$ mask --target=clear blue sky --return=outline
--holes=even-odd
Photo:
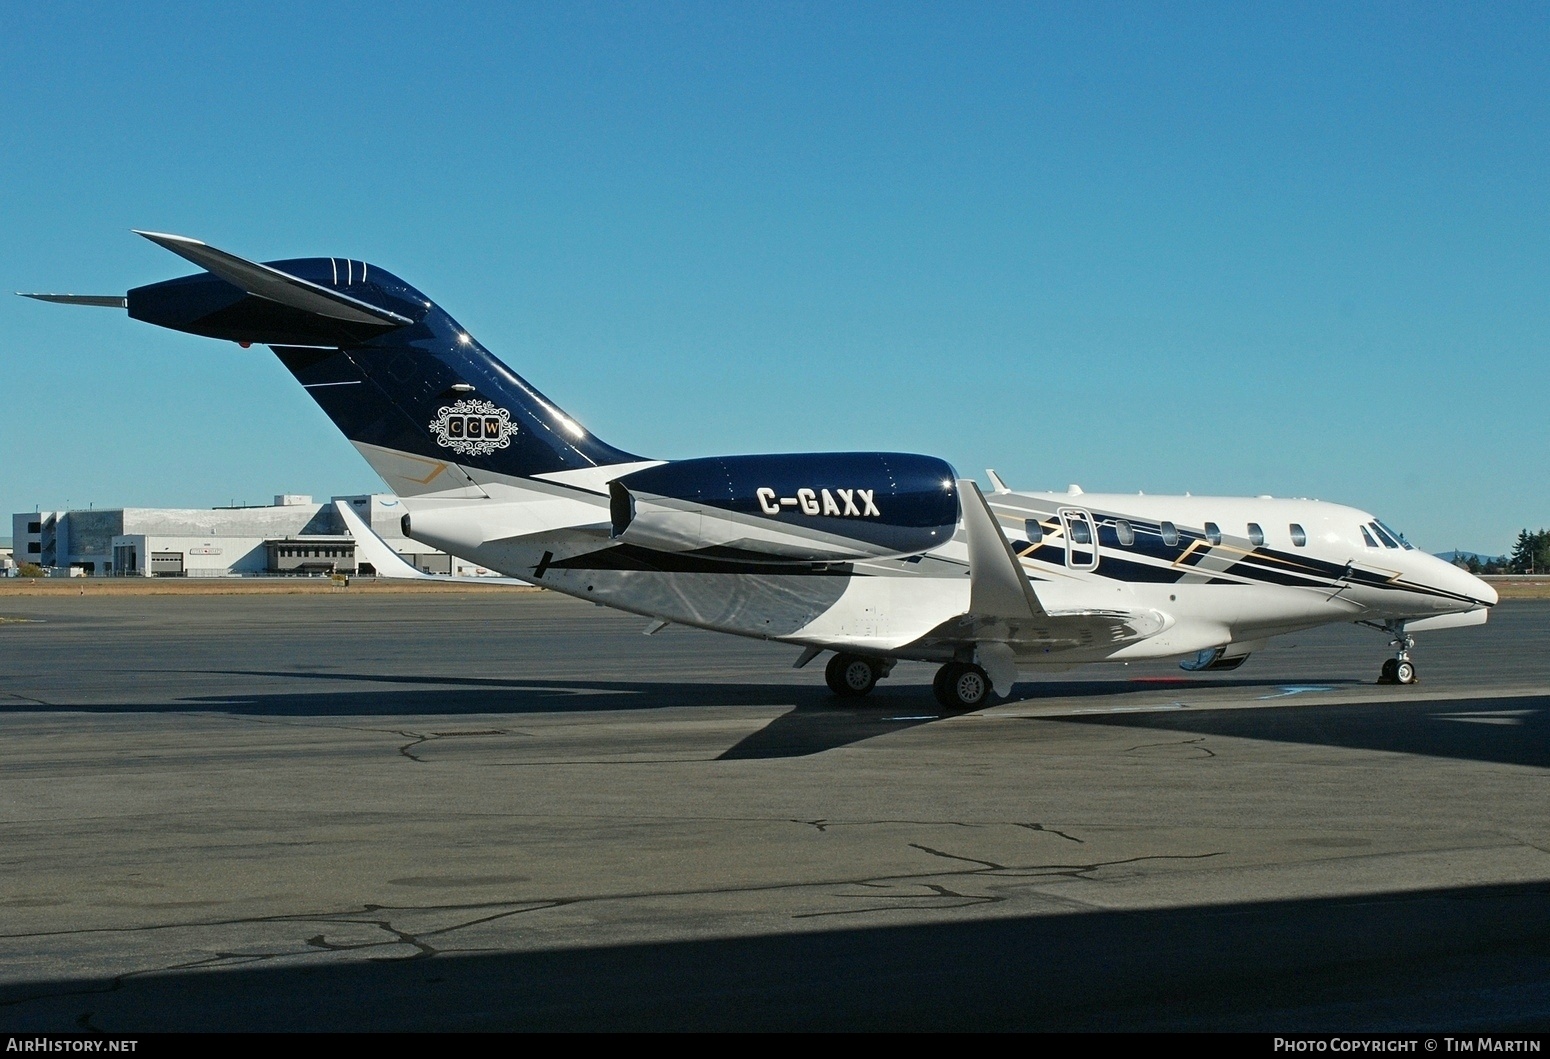
[[[127,233],[132,226],[188,234],[258,260],[315,254],[366,258],[420,286],[507,362],[611,444],[664,459],[727,452],[892,448],[941,454],[968,475],[993,465],[1014,487],[1315,496],[1371,508],[1427,549],[1507,550],[1518,528],[1550,525],[1546,372],[1550,339],[1550,5],[1536,4],[726,3],[7,5],[0,7],[0,287],[107,294],[190,271],[182,261]],[[296,491],[324,495],[381,488],[378,480],[268,353],[156,330],[108,310],[68,309],[6,296],[0,303],[0,515],[37,506],[214,505]]]

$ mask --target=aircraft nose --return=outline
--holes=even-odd
[[[1473,600],[1476,605],[1493,606],[1498,602],[1499,594],[1492,586],[1477,576],[1441,559],[1434,559],[1442,568],[1438,573],[1438,587],[1444,590]]]
[[[1475,591],[1471,593],[1478,600],[1488,606],[1494,606],[1499,600],[1499,594],[1493,586],[1478,577],[1470,575],[1476,587]]]

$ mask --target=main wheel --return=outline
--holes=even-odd
[[[1379,683],[1397,683],[1396,671],[1399,664],[1399,659],[1391,658],[1383,662]]]
[[[939,703],[946,709],[955,710],[972,709],[982,704],[990,693],[991,685],[986,672],[979,665],[957,662],[951,662],[943,666],[933,682],[933,690]]]
[[[933,678],[932,686],[933,694],[938,703],[946,706],[948,693],[946,687],[948,679],[952,676],[956,663],[950,662],[940,667]]]
[[[1417,677],[1415,666],[1409,660],[1401,660],[1396,662],[1394,673],[1394,681],[1399,684],[1406,685],[1416,683]]]
[[[868,694],[874,687],[878,678],[878,670],[870,660],[858,656],[840,653],[832,657],[826,666],[825,675],[828,686],[836,695],[844,697],[859,697]]]

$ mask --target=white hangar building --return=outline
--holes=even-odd
[[[387,494],[335,497],[322,504],[308,496],[285,494],[275,496],[273,504],[202,509],[127,508],[32,512],[13,514],[13,550],[16,564],[35,564],[51,574],[62,576],[221,576],[342,573],[372,576],[396,556],[423,573],[477,575],[487,571],[403,537],[400,526],[403,509],[397,497]],[[350,532],[351,515],[370,528],[376,539],[360,540]]]

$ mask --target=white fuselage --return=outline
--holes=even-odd
[[[990,686],[1008,689],[1020,667],[1190,655],[1189,668],[1228,668],[1268,637],[1337,621],[1374,624],[1396,637],[1395,682],[1410,684],[1409,631],[1481,622],[1497,595],[1480,580],[1410,546],[1363,511],[1310,500],[998,492],[988,497],[939,457],[897,452],[778,453],[714,456],[670,462],[645,460],[597,439],[494,356],[422,293],[378,266],[330,257],[254,263],[185,236],[142,232],[146,238],[205,270],[112,296],[30,295],[46,301],[120,307],[137,321],[241,344],[264,343],[405,503],[404,534],[518,579],[662,621],[803,645],[802,664],[824,648],[836,650],[825,677],[837,695],[864,694],[900,657],[943,662],[932,691],[950,709],[976,705]]]
[[[1050,622],[1050,628],[1002,633],[1023,668],[1101,661],[1178,657],[1219,648],[1243,655],[1269,637],[1333,622],[1475,624],[1496,600],[1495,590],[1461,569],[1407,546],[1360,509],[1315,500],[1068,493],[1000,492],[986,498]],[[405,502],[415,514],[413,536],[509,575],[588,600],[662,620],[735,634],[887,657],[940,660],[953,657],[956,641],[942,630],[970,610],[969,562],[964,534],[924,554],[831,563],[719,563],[623,548],[609,534],[607,481],[618,469],[546,475],[547,481],[481,476],[479,500],[426,495]],[[1107,621],[1113,629],[1068,636],[1063,627]]]

